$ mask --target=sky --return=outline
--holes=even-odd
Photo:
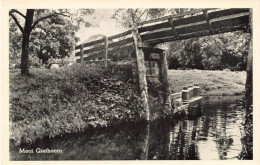
[[[100,34],[109,36],[120,33],[120,32],[124,32],[125,30],[124,28],[119,26],[119,25],[115,20],[110,17],[112,17],[114,13],[114,9],[95,9],[95,11],[93,15],[87,16],[87,20],[92,24],[95,26],[89,27],[88,28],[83,25],[81,26],[79,31],[75,34],[80,38],[80,43],[81,43],[93,35]]]

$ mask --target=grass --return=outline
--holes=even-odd
[[[83,132],[90,127],[105,127],[117,123],[130,121],[135,122],[143,119],[145,113],[142,109],[143,104],[134,86],[132,86],[131,71],[130,66],[121,67],[117,66],[105,69],[98,66],[74,65],[76,66],[60,68],[56,70],[42,69],[31,69],[31,75],[28,77],[21,76],[18,69],[10,72],[10,110],[10,140],[11,144],[18,145],[22,143],[33,143],[36,139],[40,139],[46,137],[54,137],[69,133]]]
[[[240,95],[245,93],[246,72],[244,71],[239,72],[221,71],[197,70],[168,70],[168,78],[171,85],[171,90],[175,92],[179,92],[182,90],[182,86],[192,85],[195,83],[199,83],[199,85],[201,89],[201,94],[204,95],[218,95],[222,96],[227,95]]]
[[[106,69],[95,66],[76,65],[72,67],[66,67],[55,70],[45,69],[31,69],[31,76],[27,77],[21,76],[19,70],[10,70],[10,127],[10,140],[14,145],[18,145],[22,143],[31,143],[46,136],[50,137],[54,137],[69,133],[73,133],[85,131],[88,127],[103,127],[118,122],[134,122],[142,120],[146,115],[142,107],[143,103],[139,96],[138,91],[133,84],[132,79],[131,65],[123,67],[108,68]],[[208,71],[195,70],[170,70],[168,72],[172,90],[179,93],[182,89],[182,86],[196,83],[200,84],[202,94],[213,95],[236,95],[243,94],[244,90],[246,73],[242,72]],[[155,98],[148,98],[154,100],[152,102],[156,108],[151,108],[151,120],[158,118],[166,113],[160,110]],[[149,89],[157,90],[156,84],[149,85],[153,87]]]

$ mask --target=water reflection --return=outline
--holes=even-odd
[[[202,116],[196,119],[191,120],[157,121],[148,125],[144,124],[135,124],[93,132],[82,133],[82,134],[67,136],[62,138],[50,139],[38,142],[31,146],[19,146],[29,149],[44,148],[55,149],[63,149],[63,154],[18,154],[19,148],[12,148],[10,154],[11,160],[100,160],[136,160],[134,159],[151,160],[155,159],[164,160],[190,160],[205,159],[209,160],[220,159],[236,159],[242,149],[240,129],[243,115],[242,109],[235,106],[231,103],[237,102],[238,98],[228,97],[223,98],[217,97],[211,97],[203,100],[202,105]]]

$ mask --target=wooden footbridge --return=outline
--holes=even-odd
[[[147,81],[146,82],[147,74],[147,67],[157,65],[159,69],[159,79],[163,85],[165,96],[169,95],[169,90],[167,76],[167,62],[166,57],[162,50],[154,47],[158,44],[172,41],[188,39],[198,37],[206,36],[228,32],[243,30],[249,33],[251,28],[250,14],[249,9],[239,9],[197,9],[182,13],[163,17],[136,24],[132,23],[131,29],[119,34],[107,37],[78,45],[75,47],[77,62],[93,60],[102,58],[106,67],[107,65],[107,61],[110,56],[114,54],[124,55],[128,55],[131,60],[132,58],[132,69],[137,82],[138,81],[141,94],[146,103],[145,107],[147,110],[147,120],[149,120],[149,108],[148,104]],[[164,100],[168,100],[166,96]]]

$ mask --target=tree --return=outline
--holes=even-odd
[[[56,10],[51,10],[37,9],[39,10],[32,9],[28,9],[27,8],[25,16],[22,12],[15,9],[13,9],[9,11],[9,15],[14,21],[17,26],[20,30],[22,34],[22,43],[21,50],[22,48],[21,55],[21,65],[20,63],[21,70],[21,74],[24,75],[28,75],[29,73],[29,54],[30,50],[29,47],[31,32],[35,29],[38,24],[47,19],[49,19],[53,17],[61,16],[69,18],[73,21],[73,16],[76,16],[69,10],[60,10],[62,9]],[[89,14],[93,13],[93,9],[88,9],[86,10],[82,10],[82,13],[87,14]],[[19,20],[17,16],[18,15],[24,19],[24,27],[21,25],[23,21]],[[79,19],[79,22],[83,20]]]
[[[169,67],[169,69],[176,69],[180,67],[181,67],[180,58],[179,60],[180,55],[183,50],[184,43],[182,43],[186,41],[180,40],[180,41],[176,41],[170,42],[167,44],[168,49],[164,52],[166,53]]]
[[[72,48],[73,50],[74,45],[73,41],[75,40],[76,42],[80,39],[74,35],[74,32],[78,30],[80,26],[74,25],[70,22],[72,21],[67,20],[60,16],[56,16],[49,19],[47,19],[38,24],[33,32],[32,31],[30,42],[30,49],[34,56],[35,56],[44,64],[48,64],[49,61],[50,63],[50,59],[54,59],[67,57],[71,56]]]
[[[181,41],[174,41],[168,44],[169,49],[166,51],[171,69],[181,68],[208,69],[214,70],[219,69],[244,70],[246,69],[247,54],[249,45],[249,34],[241,31],[232,32],[203,37],[190,39]]]
[[[200,38],[200,46],[201,44],[200,52],[202,55],[202,61],[201,61],[204,68],[204,69],[215,70],[220,70],[221,68],[221,64],[222,50],[220,46],[222,42],[216,37],[218,36],[210,36],[206,37]]]

